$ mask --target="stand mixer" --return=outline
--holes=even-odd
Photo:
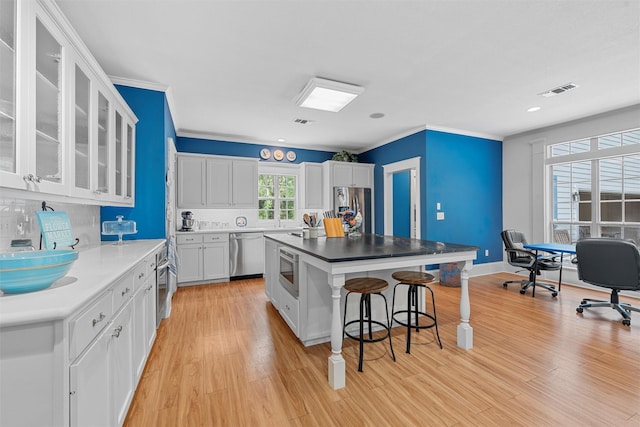
[[[193,228],[195,224],[195,219],[193,219],[193,213],[190,211],[184,211],[181,213],[182,219],[182,227],[179,231],[193,231]]]

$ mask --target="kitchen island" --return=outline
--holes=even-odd
[[[457,328],[457,346],[469,350],[473,345],[473,330],[469,323],[470,307],[468,288],[468,277],[478,247],[468,245],[368,234],[357,237],[304,239],[293,235],[266,235],[265,240],[265,284],[267,296],[280,312],[298,338],[306,345],[310,345],[330,340],[332,351],[328,361],[328,381],[333,389],[345,388],[345,361],[342,355],[342,326],[341,301],[345,280],[351,277],[366,276],[383,278],[393,287],[392,273],[397,270],[419,269],[425,265],[457,262],[461,263],[461,286],[460,309],[461,322]],[[297,259],[296,278],[297,294],[280,285],[281,250],[294,255]]]

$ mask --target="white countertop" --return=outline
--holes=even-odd
[[[98,296],[120,277],[132,269],[143,259],[156,251],[166,242],[163,238],[152,240],[129,240],[123,245],[115,245],[111,242],[105,242],[99,246],[79,250],[79,255],[66,276],[58,280],[50,287],[40,291],[22,294],[9,295],[0,293],[0,327],[61,319],[67,317],[93,299]]]
[[[241,227],[226,228],[210,229],[202,229],[191,231],[176,231],[176,234],[187,234],[218,233],[246,233],[253,232],[276,233],[280,232],[301,231],[303,227],[288,226],[288,227],[275,228]]]

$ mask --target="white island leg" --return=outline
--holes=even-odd
[[[331,343],[332,353],[328,359],[328,380],[331,387],[335,390],[346,387],[346,368],[345,361],[341,353],[343,337],[342,326],[340,303],[341,299],[341,289],[345,284],[345,275],[336,275],[334,276],[329,276],[329,284],[332,289],[332,308],[331,331]]]
[[[468,286],[469,272],[473,265],[472,261],[465,261],[461,273],[461,284],[460,307],[461,322],[457,328],[457,345],[464,349],[471,349],[473,346],[473,329],[469,323],[470,315],[470,303]]]

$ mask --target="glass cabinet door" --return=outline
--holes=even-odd
[[[36,123],[35,170],[38,179],[59,183],[62,179],[61,123],[62,119],[61,106],[61,94],[62,46],[48,30],[40,20],[36,18]]]
[[[90,189],[90,170],[89,127],[90,89],[90,80],[77,64],[75,67],[75,113],[74,132],[75,180],[75,187],[88,190]]]
[[[99,192],[105,193],[109,193],[109,100],[100,92],[98,92],[98,177],[98,186],[96,190]]]
[[[125,193],[126,198],[132,198],[133,192],[133,182],[132,178],[134,157],[133,159],[133,127],[129,124],[127,124],[126,141],[126,195]]]
[[[115,194],[118,196],[122,196],[123,182],[123,136],[122,132],[123,128],[122,124],[122,117],[120,113],[116,110],[115,117]]]
[[[16,78],[15,74],[16,64],[15,42],[16,28],[16,4],[13,0],[8,1],[2,0],[0,4],[0,76],[0,130],[0,170],[12,173],[17,173],[15,124],[16,110],[15,104],[16,98]]]

